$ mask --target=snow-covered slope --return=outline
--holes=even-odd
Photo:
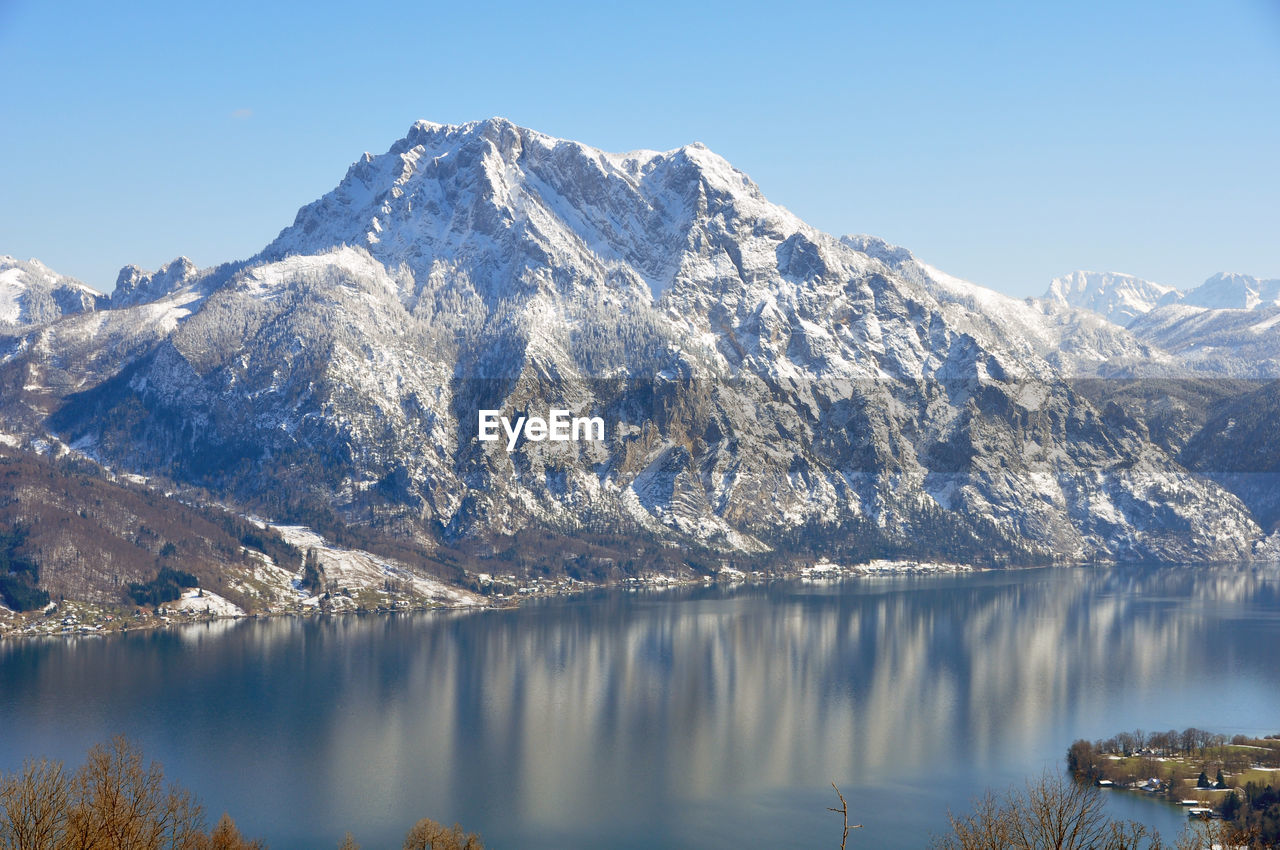
[[[1044,360],[1062,377],[1073,378],[1120,373],[1136,368],[1155,370],[1172,368],[1176,360],[1090,310],[1051,299],[1017,299],[948,274],[914,257],[907,249],[891,245],[875,236],[844,236],[841,242],[885,263],[897,273],[924,286],[948,310],[950,318],[967,331],[978,335],[989,346],[1006,348],[1034,369]]]
[[[1280,306],[1260,303],[1249,309],[1212,309],[1179,303],[1158,308],[1136,320],[1129,328],[1135,335],[1175,357],[1183,374],[1265,380],[1280,377]]]
[[[1181,294],[1175,288],[1145,280],[1131,275],[1113,272],[1076,271],[1052,281],[1042,300],[1058,305],[1089,310],[1122,327],[1159,305],[1176,301]]]
[[[27,326],[49,323],[63,316],[99,309],[106,305],[106,296],[81,282],[58,274],[37,260],[22,261],[4,254],[0,259],[0,334]]]

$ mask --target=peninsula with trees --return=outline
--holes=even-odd
[[[1257,738],[1241,735],[1229,737],[1192,727],[1181,731],[1147,733],[1140,730],[1120,733],[1104,741],[1076,740],[1067,751],[1067,767],[1075,779],[1105,788],[1125,789],[1150,794],[1186,807],[1190,815],[1223,821],[1249,840],[1240,846],[1280,847],[1280,734]]]

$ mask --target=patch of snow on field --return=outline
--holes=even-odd
[[[273,525],[287,542],[304,552],[314,550],[327,580],[335,583],[339,589],[357,590],[362,589],[383,590],[387,580],[406,583],[413,593],[429,600],[452,606],[470,606],[487,604],[485,598],[466,590],[450,586],[435,578],[422,575],[403,563],[374,555],[365,551],[345,549],[332,546],[321,536],[306,526]]]
[[[916,573],[923,572],[968,572],[973,570],[973,566],[952,563],[921,561],[895,561],[878,559],[863,565],[858,565],[855,569],[869,573],[906,572]]]
[[[814,579],[821,578],[831,578],[843,575],[945,573],[950,572],[968,572],[973,570],[972,566],[954,563],[923,561],[877,559],[866,563],[846,566],[827,561],[820,562],[799,571],[802,577]]]
[[[241,608],[222,597],[208,590],[194,588],[184,592],[180,599],[167,606],[179,611],[183,611],[208,614],[219,617],[241,617],[246,615]]]

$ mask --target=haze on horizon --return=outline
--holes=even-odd
[[[610,150],[669,149],[700,140],[753,178],[769,198],[832,234],[869,233],[894,242],[949,273],[1019,296],[1042,294],[1051,278],[1081,268],[1126,272],[1188,290],[1219,270],[1280,278],[1275,204],[1280,195],[1280,5],[1270,0],[1105,3],[807,4],[784,16],[770,3],[650,4],[622,7],[496,3],[442,6],[229,3],[211,12],[150,2],[112,6],[0,1],[0,70],[7,129],[0,136],[0,252],[38,260],[107,291],[125,263],[154,268],[181,254],[203,266],[251,256],[291,222],[298,208],[333,188],[362,151],[383,152],[417,119],[456,123],[499,115],[543,132]]]

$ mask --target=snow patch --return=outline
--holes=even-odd
[[[217,617],[242,617],[246,614],[240,607],[211,591],[198,588],[194,588],[184,592],[180,599],[171,603],[167,603],[165,607],[179,611],[206,614]]]

